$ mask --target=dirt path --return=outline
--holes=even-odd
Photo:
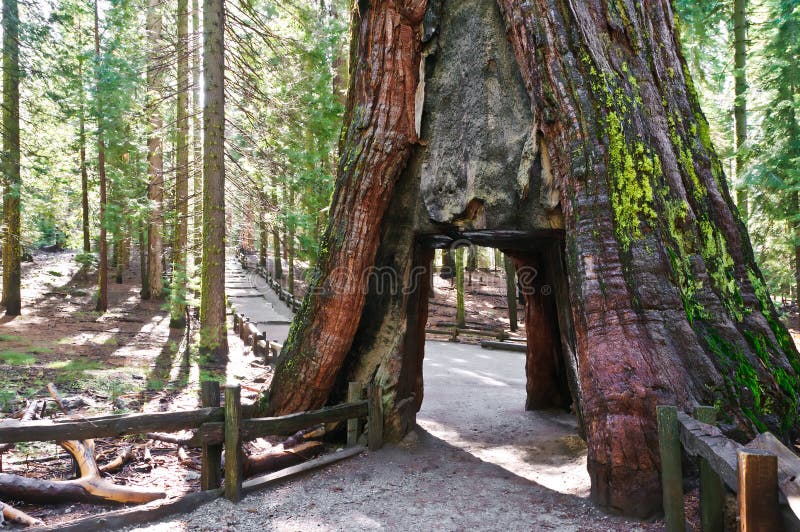
[[[419,427],[399,445],[388,445],[380,451],[363,455],[270,490],[248,496],[237,506],[220,499],[183,517],[136,529],[150,531],[211,530],[247,531],[348,530],[610,530],[662,530],[662,523],[640,523],[604,514],[588,502],[589,479],[585,469],[586,451],[583,443],[575,433],[575,419],[562,412],[533,413],[524,411],[524,358],[520,353],[489,352],[473,346],[429,341],[425,365],[426,387],[425,403],[419,417]]]

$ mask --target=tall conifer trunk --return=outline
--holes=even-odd
[[[224,128],[225,124],[224,100],[224,0],[204,0],[203,16],[204,40],[204,73],[205,77],[204,128],[203,242],[201,304],[201,352],[213,355],[220,361],[226,359],[228,351],[225,316],[225,166]]]
[[[188,205],[189,183],[189,89],[188,0],[178,0],[177,7],[177,127],[176,160],[175,203],[176,220],[173,249],[173,269],[172,273],[170,325],[174,328],[184,328],[186,324],[187,272],[187,255],[189,212]]]
[[[15,316],[21,314],[21,224],[20,201],[21,176],[20,169],[20,91],[19,86],[20,76],[19,53],[19,14],[17,0],[3,0],[2,9],[3,41],[3,157],[2,164],[4,192],[3,199],[4,228],[3,235],[3,292],[2,296],[7,315]]]
[[[202,259],[202,220],[203,174],[202,133],[201,84],[200,78],[201,66],[200,48],[201,44],[200,11],[199,0],[192,0],[192,82],[193,86],[192,95],[192,138],[193,148],[192,165],[193,199],[192,203],[193,223],[193,236],[192,243],[195,273],[199,273],[199,269]]]
[[[106,312],[108,308],[108,253],[107,230],[107,184],[105,164],[105,143],[104,139],[101,74],[100,63],[102,59],[100,53],[99,17],[97,0],[94,2],[94,40],[95,62],[96,103],[98,176],[100,192],[100,207],[99,211],[100,225],[99,259],[98,272],[98,292],[96,308],[98,312]]]
[[[737,198],[737,205],[742,217],[746,223],[748,216],[748,193],[746,184],[742,183],[745,169],[745,146],[747,139],[747,83],[746,74],[747,60],[747,0],[734,0],[734,68],[735,94],[734,109],[736,162]]]
[[[162,21],[159,0],[149,0],[146,23],[147,29],[148,62],[147,69],[147,88],[148,94],[147,110],[149,117],[148,150],[147,156],[149,181],[148,188],[148,197],[150,208],[148,224],[147,252],[148,277],[147,290],[143,292],[143,299],[160,298],[163,290],[163,268],[162,264],[164,223],[163,210],[164,189],[163,172],[163,151],[161,133],[163,122],[158,103],[161,96],[161,84],[163,72],[162,59],[159,52],[162,29]]]

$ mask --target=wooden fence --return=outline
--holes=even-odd
[[[657,414],[662,472],[663,502],[666,528],[668,532],[683,531],[685,526],[682,461],[682,450],[691,456],[698,457],[700,462],[700,511],[703,531],[724,531],[725,486],[738,495],[738,512],[741,532],[793,530],[800,530],[800,486],[792,461],[798,459],[769,433],[760,436],[746,447],[724,436],[716,426],[716,409],[702,405],[695,409],[695,419],[672,406],[657,406]],[[782,461],[779,468],[778,454]]]
[[[188,411],[111,415],[78,419],[45,420],[22,422],[0,427],[0,443],[77,440],[145,434],[151,432],[173,432],[196,428],[196,433],[186,444],[191,447],[200,447],[202,451],[201,487],[204,491],[218,488],[221,481],[220,474],[223,452],[225,457],[224,496],[233,501],[239,501],[242,490],[242,443],[264,436],[287,436],[304,429],[324,423],[348,422],[348,447],[356,447],[359,436],[359,419],[367,417],[369,450],[378,450],[382,445],[383,414],[381,398],[383,390],[375,384],[368,387],[367,399],[363,399],[363,386],[358,383],[350,383],[347,403],[321,409],[277,417],[247,418],[243,415],[239,384],[224,386],[224,407],[220,406],[220,384],[214,381],[208,381],[201,384],[202,408]]]

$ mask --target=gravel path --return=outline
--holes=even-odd
[[[371,530],[551,530],[602,531],[663,530],[663,523],[640,523],[606,515],[588,502],[589,483],[585,445],[576,435],[574,418],[561,412],[524,412],[524,355],[495,351],[457,344],[428,342],[425,366],[425,402],[418,418],[419,427],[399,445],[388,445],[377,453],[367,453],[267,491],[251,495],[235,506],[222,498],[185,516],[136,529],[149,531],[216,530],[242,531]]]

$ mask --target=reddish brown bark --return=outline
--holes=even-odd
[[[316,293],[307,297],[293,326],[277,368],[273,387],[270,391],[270,410],[277,414],[320,407],[326,401],[354,337],[364,303],[368,268],[372,266],[379,243],[381,223],[392,196],[395,184],[416,142],[414,93],[417,87],[419,64],[419,27],[426,5],[425,0],[399,0],[392,2],[359,2],[353,19],[352,72],[345,123],[348,127],[341,151],[337,184],[330,215],[331,222],[323,239]]]
[[[558,270],[558,307],[535,314],[536,300],[527,319],[547,325],[573,323],[575,330],[560,330],[562,352],[570,353],[568,372],[587,440],[593,500],[612,510],[647,517],[660,507],[659,462],[655,410],[657,404],[674,404],[685,410],[697,404],[723,404],[722,428],[741,439],[764,427],[787,436],[797,431],[800,358],[768,297],[743,224],[739,221],[680,52],[669,1],[541,0],[497,0],[532,107],[532,134],[541,140],[542,166],[561,198],[548,205],[563,214],[565,260],[547,253],[542,259]],[[420,57],[418,28],[426,3],[361,2],[354,23],[352,76],[340,170],[316,286],[321,291],[306,299],[278,368],[269,404],[274,412],[285,412],[323,405],[335,385],[355,376],[380,382],[395,402],[387,408],[386,423],[395,437],[411,424],[397,419],[414,392],[421,401],[421,341],[409,318],[416,313],[424,320],[424,303],[372,293],[366,308],[361,275],[374,263],[380,239],[379,264],[390,264],[402,279],[415,261],[413,232],[421,230],[414,199],[420,195],[419,173],[408,172],[394,189],[415,142],[414,99]],[[458,232],[462,219],[444,219],[428,232]],[[545,357],[537,353],[531,368],[552,376],[553,365],[539,365]],[[513,230],[487,216],[482,229]],[[441,212],[467,213],[466,206],[448,204]],[[352,277],[343,294],[342,272]],[[385,216],[391,199],[395,199],[390,220]],[[544,347],[539,335],[528,339]]]
[[[515,256],[515,262],[518,281],[525,300],[525,319],[527,346],[526,365],[527,390],[526,409],[530,410],[569,406],[570,399],[566,381],[555,298],[542,258],[534,255]]]

